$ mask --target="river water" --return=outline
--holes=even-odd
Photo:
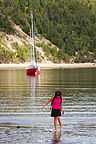
[[[40,76],[36,77],[31,77],[26,75],[26,70],[11,70],[13,69],[5,70],[0,70],[0,144],[8,144],[6,143],[15,144],[53,144],[57,143],[64,144],[96,144],[96,69],[95,68],[91,69],[41,69]],[[63,129],[62,134],[58,124],[57,133],[54,133],[54,125],[53,118],[50,117],[50,111],[51,104],[47,105],[42,111],[41,109],[45,102],[51,98],[56,90],[62,91],[63,95],[63,108],[65,112],[61,118]]]

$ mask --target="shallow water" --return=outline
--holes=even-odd
[[[33,144],[53,144],[57,143],[64,144],[96,144],[96,69],[41,69],[40,77],[34,77],[26,76],[25,70],[13,70],[0,70],[0,143],[2,144],[9,143],[24,144],[28,143]],[[54,93],[58,89],[63,92],[63,107],[65,112],[61,118],[63,127],[63,131],[64,132],[60,133],[59,124],[58,127],[57,134],[54,133],[54,127],[53,118],[50,117],[50,104],[44,108],[46,109],[41,110],[41,108],[45,103]]]

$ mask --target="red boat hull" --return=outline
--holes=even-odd
[[[27,69],[27,75],[33,75],[31,76],[39,75],[40,74],[40,70],[39,72],[38,68],[33,68],[35,69]]]

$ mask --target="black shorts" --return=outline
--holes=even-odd
[[[54,117],[61,116],[61,109],[53,109],[52,107],[51,113],[51,117]]]

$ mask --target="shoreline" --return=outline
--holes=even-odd
[[[37,65],[42,69],[43,68],[96,68],[96,63],[78,63],[70,64],[72,63],[64,64],[66,63],[61,64],[49,63],[41,63]],[[26,69],[27,65],[26,63],[24,64],[0,64],[0,70],[5,69]]]

